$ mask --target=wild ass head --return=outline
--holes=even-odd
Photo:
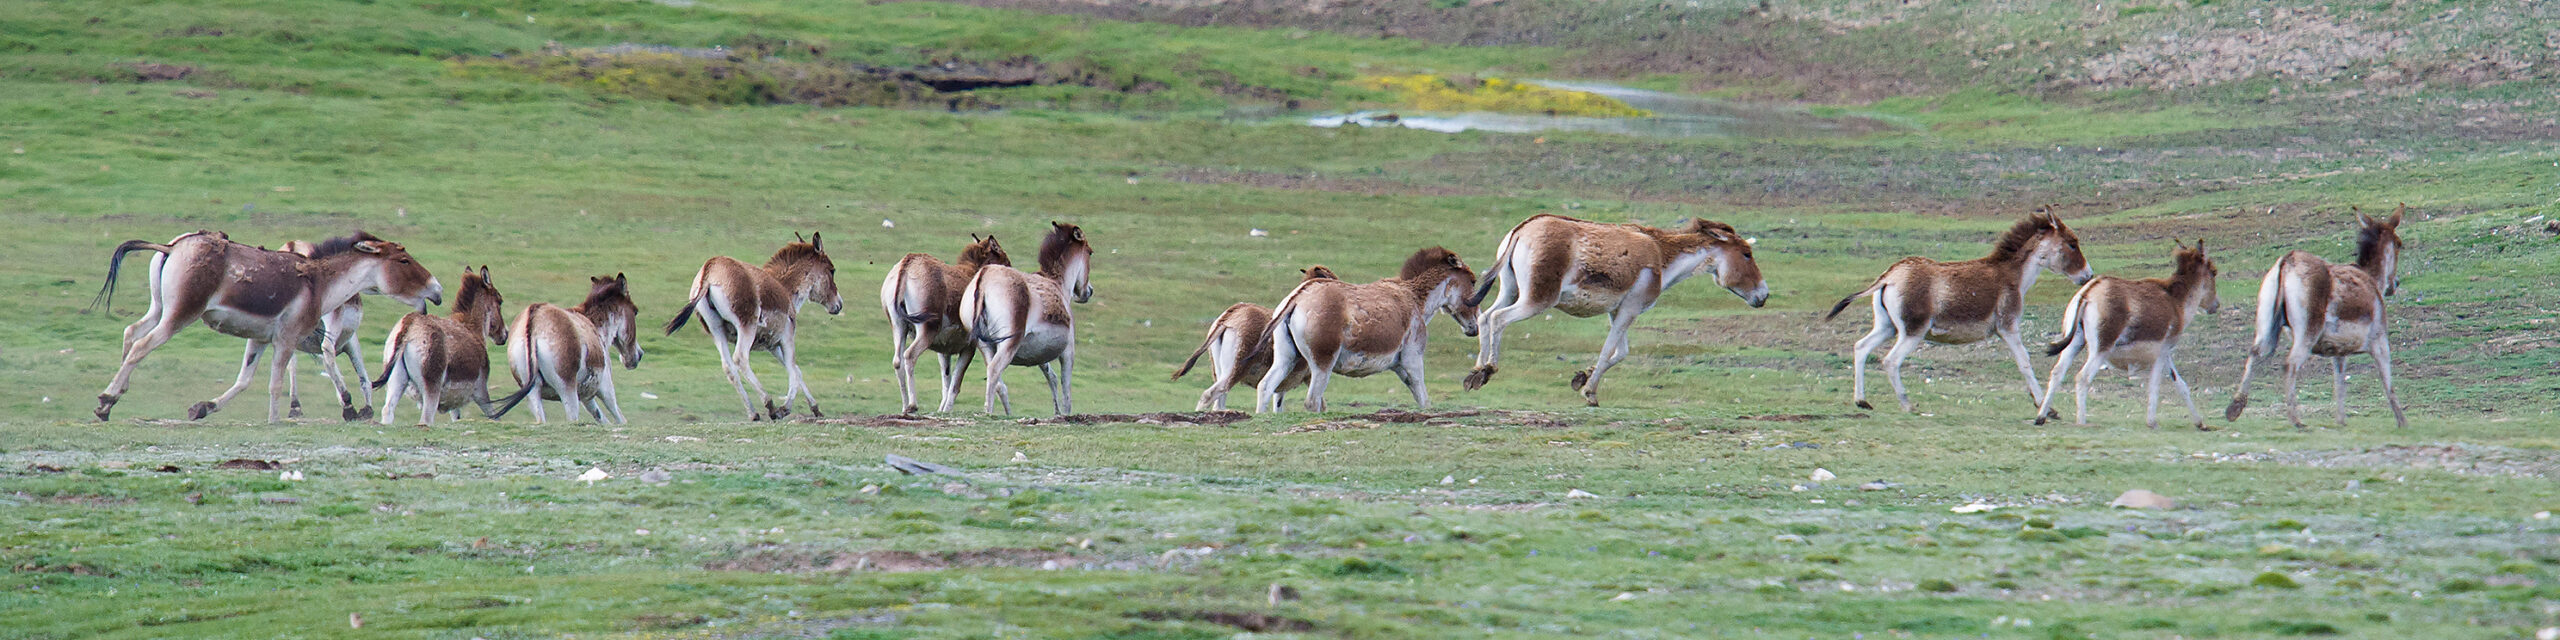
[[[2362,227],[2359,235],[2357,265],[2380,282],[2385,296],[2395,294],[2398,286],[2397,257],[2403,243],[2396,232],[2408,207],[2402,202],[2391,216],[2386,219],[2373,218],[2357,210],[2357,215]]]
[[[1061,287],[1067,290],[1075,302],[1088,303],[1094,294],[1090,280],[1089,262],[1093,249],[1078,226],[1052,221],[1053,229],[1044,239],[1039,250],[1038,259],[1041,274],[1058,281]]]
[[[843,303],[835,283],[835,267],[823,248],[821,234],[813,232],[805,238],[782,247],[766,262],[765,269],[777,279],[793,290],[795,307],[801,302],[813,300],[820,302],[830,315],[842,313]]]
[[[1423,288],[1426,309],[1435,308],[1447,312],[1459,325],[1464,335],[1472,337],[1478,334],[1478,307],[1469,294],[1477,285],[1477,276],[1456,254],[1444,248],[1435,246],[1418,251],[1409,258],[1400,271],[1398,278],[1411,286]]]
[[[999,244],[993,234],[982,238],[972,233],[973,242],[965,246],[958,256],[957,264],[965,266],[980,267],[991,265],[1011,265],[1009,257]]]
[[[1741,298],[1751,307],[1762,307],[1769,296],[1769,291],[1753,255],[1754,241],[1742,236],[1731,225],[1700,219],[1692,219],[1673,232],[1684,237],[1676,239],[1693,248],[1674,257],[1667,274],[1666,286],[1688,277],[1700,269],[1712,269],[1716,274],[1719,285]]]
[[[2219,304],[2218,289],[2218,269],[2206,252],[2203,241],[2200,237],[2191,249],[2181,241],[2174,254],[2175,270],[2171,280],[2173,288],[2185,287],[2184,296],[2178,296],[2180,304],[2191,303],[2206,314],[2218,313]]]
[[[2068,276],[2076,284],[2084,284],[2096,275],[2084,256],[2077,235],[2060,220],[2050,204],[2013,225],[1997,242],[1990,259],[1996,262],[2023,258],[2031,269],[2041,269]]]
[[[637,345],[636,306],[629,292],[627,277],[620,273],[610,277],[591,277],[591,290],[577,310],[596,325],[601,335],[620,355],[627,369],[635,369],[645,354]]]
[[[504,320],[502,295],[494,288],[487,265],[483,265],[475,271],[466,265],[463,278],[453,306],[453,318],[497,344],[507,344],[507,333]]]
[[[313,251],[312,264],[324,271],[351,274],[359,285],[357,293],[388,296],[423,312],[432,304],[443,304],[442,287],[433,275],[399,244],[383,240],[360,231],[353,235],[321,242]]]

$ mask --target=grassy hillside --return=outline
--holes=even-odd
[[[2516,637],[2553,624],[2560,528],[2531,515],[2560,505],[2551,282],[2560,277],[2552,104],[2521,80],[2367,88],[2255,75],[2201,88],[2063,86],[2006,72],[2101,58],[2155,28],[2242,29],[2255,3],[2034,13],[1966,30],[1944,4],[1874,19],[1881,5],[1705,6],[1696,22],[1597,19],[1621,6],[1508,3],[1242,21],[1129,11],[1084,17],[934,3],[241,2],[183,4],[30,2],[0,10],[0,296],[0,520],[0,637],[371,635],[414,637],[1222,637],[1243,631],[1311,637],[1819,635]],[[431,428],[262,423],[264,380],[205,423],[175,421],[235,373],[240,343],[194,327],[149,359],[109,425],[88,417],[140,301],[134,274],[112,314],[83,314],[115,243],[206,228],[267,246],[363,228],[404,243],[437,272],[487,263],[510,304],[575,302],[590,274],[629,273],[647,325],[669,318],[695,268],[712,254],[759,260],[797,232],[825,231],[848,303],[842,317],[805,307],[800,358],[833,421],[743,425],[701,333],[644,336],[645,366],[615,375],[632,427],[474,421]],[[1502,377],[1478,393],[1456,390],[1476,346],[1436,319],[1428,379],[1439,416],[1372,413],[1407,402],[1392,377],[1336,381],[1333,415],[1107,417],[1063,423],[957,415],[897,419],[874,285],[904,252],[952,253],[971,233],[994,233],[1026,260],[1048,219],[1080,223],[1097,247],[1094,303],[1079,307],[1078,409],[1123,414],[1187,410],[1205,381],[1164,379],[1227,303],[1274,300],[1313,262],[1360,281],[1388,275],[1415,248],[1443,244],[1481,266],[1504,229],[1536,212],[1658,224],[1708,216],[1751,234],[1775,296],[1757,310],[1702,282],[1683,285],[1646,317],[1595,410],[1561,384],[1597,354],[1603,323],[1555,316],[1514,327]],[[2104,273],[2164,274],[2171,238],[2207,238],[2221,263],[2224,314],[2197,318],[2181,361],[2208,412],[2229,398],[2260,270],[2289,249],[2348,258],[2354,206],[2380,211],[2399,201],[2414,208],[2392,330],[2411,429],[2391,429],[2367,360],[2353,363],[2348,427],[2291,431],[2265,390],[2254,412],[2217,433],[2139,428],[2136,386],[2103,376],[2091,427],[2029,427],[2006,353],[1986,345],[1924,349],[1908,371],[1920,414],[1852,409],[1844,353],[1866,320],[1818,316],[1900,255],[1969,259],[2021,212],[2056,202]],[[1645,86],[1814,100],[1807,113],[1884,120],[1883,132],[1821,139],[1666,138],[1300,127],[1303,113],[1404,106],[1364,78],[1386,74],[1622,78]],[[1611,61],[1635,23],[1697,25],[1680,42],[1763,42],[1774,61],[1833,61],[1873,90],[1804,90],[1798,68]],[[2328,13],[2368,33],[2533,54],[2535,41],[2435,21],[2436,8],[2400,3]],[[1339,15],[1567,19],[1587,30],[1508,39],[1344,27]],[[1981,71],[1942,70],[1944,52],[2078,20],[2113,44],[2000,50]],[[2030,296],[2029,333],[2048,338],[2069,285],[2051,277]],[[969,479],[902,477],[875,462],[891,452],[961,467]],[[2185,506],[2159,514],[2104,509],[2119,490],[2170,494]],[[2466,14],[2548,25],[2537,4],[2456,3]],[[1013,371],[1020,416],[1047,418],[1036,371]],[[376,300],[362,336],[372,361],[395,310]],[[2327,416],[2329,388],[2316,369],[2303,386],[2306,414]],[[2429,48],[2405,46],[2363,65],[2428,65]],[[306,362],[303,394],[322,416],[334,405]],[[1026,83],[961,89],[953,77]],[[975,408],[982,366],[961,397]]]

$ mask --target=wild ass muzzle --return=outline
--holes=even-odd
[[[786,417],[794,397],[804,399],[812,417],[823,417],[795,359],[796,312],[801,305],[815,299],[832,315],[841,313],[844,305],[835,282],[835,267],[823,248],[821,234],[813,233],[804,239],[784,245],[759,268],[725,256],[709,258],[691,283],[688,301],[663,329],[669,336],[697,314],[714,343],[726,375],[738,391],[750,421]],[[755,350],[769,351],[785,366],[789,381],[783,401],[778,406],[770,399],[752,371],[748,356]],[[761,400],[765,408],[760,413],[755,405]],[[748,396],[748,386],[754,387],[754,396]]]
[[[1211,357],[1214,376],[1212,383],[1202,394],[1195,411],[1225,411],[1228,392],[1239,382],[1248,379],[1257,380],[1269,370],[1273,354],[1268,333],[1272,310],[1259,304],[1237,303],[1227,309],[1213,321],[1201,345],[1171,376],[1175,381],[1187,374],[1204,354]],[[1315,265],[1302,270],[1303,280],[1336,279],[1335,273],[1323,265]],[[1303,367],[1282,384],[1281,393],[1303,386],[1308,378]]]
[[[1047,380],[1057,415],[1072,414],[1072,378],[1075,342],[1073,314],[1068,299],[1084,304],[1094,296],[1088,266],[1093,250],[1078,226],[1052,221],[1053,228],[1041,244],[1038,255],[1039,272],[1026,273],[1002,264],[981,267],[961,296],[961,322],[988,362],[984,411],[993,413],[1001,402],[1005,414],[1010,414],[1009,392],[1002,379],[1008,366],[1037,366]]]
[[[462,419],[460,409],[465,400],[476,405],[484,416],[494,420],[504,414],[488,394],[489,361],[486,342],[506,343],[502,296],[494,287],[485,265],[475,271],[466,267],[449,319],[418,312],[405,315],[393,327],[383,347],[382,380],[376,383],[385,390],[379,420],[384,425],[394,424],[396,409],[405,393],[415,392],[419,397],[420,425],[432,425],[438,413],[450,412],[455,420]],[[507,399],[506,406],[512,406],[514,398]]]
[[[1393,370],[1413,394],[1418,410],[1429,409],[1424,373],[1428,321],[1435,312],[1447,312],[1468,336],[1477,336],[1477,310],[1467,295],[1476,285],[1476,275],[1455,253],[1433,246],[1411,255],[1397,276],[1366,284],[1353,284],[1334,279],[1308,279],[1296,287],[1273,312],[1269,330],[1273,362],[1257,386],[1257,413],[1279,410],[1279,392],[1293,375],[1308,375],[1306,405],[1309,411],[1324,412],[1324,396],[1333,373],[1356,378]]]
[[[2060,386],[2074,359],[2085,351],[2088,359],[2076,379],[2076,423],[2087,425],[2087,399],[2094,374],[2102,368],[2149,367],[2145,423],[2156,430],[2160,387],[2164,377],[2174,383],[2198,430],[2205,430],[2203,416],[2197,409],[2188,386],[2173,361],[2184,331],[2195,312],[2217,313],[2219,305],[2216,267],[2200,238],[2192,249],[2180,243],[2173,255],[2175,265],[2172,278],[2133,280],[2102,275],[2080,288],[2065,307],[2061,340],[2048,346],[2047,354],[2060,356],[2050,373],[2034,423],[2044,425]]]
[[[2365,352],[2374,356],[2389,406],[2399,428],[2407,427],[2403,406],[2397,399],[2388,339],[2384,299],[2398,288],[2397,256],[2403,246],[2397,230],[2407,209],[2404,202],[2388,219],[2376,219],[2356,211],[2361,227],[2355,265],[2336,265],[2300,250],[2287,253],[2264,275],[2258,295],[2256,330],[2238,389],[2226,410],[2226,421],[2236,421],[2249,403],[2249,383],[2259,360],[2273,355],[2288,329],[2292,334],[2292,346],[2284,362],[2288,416],[2294,427],[2303,427],[2296,393],[2300,369],[2315,355],[2332,358],[2337,422],[2343,427],[2347,420],[2344,367],[2347,357]]]
[[[635,369],[644,355],[636,342],[638,309],[629,293],[628,276],[618,273],[610,277],[591,277],[590,291],[581,304],[565,309],[546,303],[529,304],[507,328],[508,361],[515,382],[532,393],[519,392],[518,397],[531,397],[534,422],[547,423],[542,400],[559,400],[570,422],[579,419],[581,405],[599,422],[628,423],[619,405],[611,373],[611,358],[618,355],[625,369]],[[498,410],[502,415],[511,405]]]
[[[972,235],[973,242],[963,247],[955,263],[946,264],[925,253],[909,253],[890,269],[881,287],[881,305],[891,325],[893,374],[900,384],[902,413],[913,414],[918,408],[913,371],[917,360],[928,349],[940,355],[941,393],[939,412],[951,412],[959,386],[977,350],[961,321],[960,299],[980,268],[989,265],[1010,266],[1010,260],[993,235],[982,238]]]
[[[2042,388],[2034,378],[2019,330],[2024,297],[2044,269],[2069,276],[2075,283],[2084,283],[2095,276],[2081,252],[2078,238],[2049,207],[2018,222],[2003,234],[1988,257],[1960,262],[1942,262],[1920,257],[1907,257],[1893,265],[1866,288],[1839,301],[1824,318],[1833,319],[1858,298],[1872,296],[1873,330],[1855,343],[1852,359],[1854,403],[1861,408],[1873,409],[1866,399],[1864,365],[1869,354],[1889,340],[1896,342],[1881,363],[1904,411],[1909,412],[1912,406],[1902,380],[1901,363],[1925,341],[1951,345],[1969,344],[1997,335],[2011,350],[2033,404],[2044,406]]]
[[[1668,230],[1632,224],[1606,224],[1553,215],[1536,215],[1518,225],[1499,243],[1494,264],[1468,304],[1475,305],[1500,286],[1494,305],[1482,308],[1477,364],[1462,383],[1468,391],[1482,387],[1497,372],[1504,329],[1552,308],[1578,318],[1610,313],[1610,331],[1596,364],[1575,374],[1570,383],[1590,406],[1596,406],[1600,377],[1629,355],[1628,332],[1638,316],[1656,306],[1664,290],[1702,271],[1713,270],[1720,285],[1755,308],[1763,305],[1770,294],[1752,255],[1752,243],[1726,224],[1695,218]]]
[[[342,404],[342,419],[349,421],[370,420],[374,415],[371,378],[365,367],[365,358],[358,339],[363,311],[361,297],[351,298],[333,312],[329,324],[344,328],[335,338],[334,352],[322,343],[331,338],[325,329],[316,329],[301,340],[296,349],[303,353],[320,356]],[[298,240],[286,242],[280,250],[310,258],[325,257],[350,250],[355,242],[381,240],[371,234],[359,231],[351,235],[325,240],[317,244]],[[302,412],[298,393],[297,366],[288,369],[286,383],[289,402],[288,418],[299,418]],[[326,367],[333,352],[344,357],[352,369],[356,390],[351,393],[347,385],[349,378],[339,375],[335,367]],[[363,403],[360,411],[357,406],[358,399]]]
[[[166,244],[137,240],[125,241],[111,254],[110,267],[96,306],[110,306],[121,261],[129,251],[154,251],[148,277],[149,312],[126,329],[120,368],[101,395],[95,415],[104,422],[129,385],[132,372],[149,353],[167,342],[174,333],[200,319],[217,332],[249,340],[236,383],[217,398],[190,406],[190,420],[212,414],[248,386],[256,361],[271,343],[303,340],[316,329],[324,330],[323,359],[334,378],[337,374],[334,359],[340,336],[354,332],[353,326],[337,326],[336,309],[359,294],[387,295],[417,308],[441,301],[441,288],[433,276],[398,244],[379,240],[355,240],[343,252],[316,259],[235,243],[219,232],[200,231],[179,236]],[[289,379],[294,349],[284,347],[271,365],[268,421],[278,420],[283,382]]]

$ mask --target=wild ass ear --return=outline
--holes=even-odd
[[[615,282],[620,283],[627,284],[627,276],[618,271],[614,279]]]
[[[2408,207],[2404,202],[2398,204],[2397,208],[2388,221],[2389,224],[2395,228],[2401,224],[2404,214]]]
[[[2203,238],[2199,237],[2194,246],[2194,250],[2200,255],[2205,254],[2205,243]]]
[[[364,253],[377,254],[382,250],[381,243],[373,241],[363,241],[353,244],[354,250]]]
[[[2175,243],[2178,250],[2188,250],[2189,248],[2187,244],[2181,239],[2177,239],[2173,237],[2173,243]]]
[[[484,264],[479,269],[479,273],[484,281],[488,281],[490,278],[490,274],[489,267]]]
[[[2366,226],[2374,226],[2377,222],[2367,215],[2362,213],[2359,207],[2351,205],[2351,211],[2355,213],[2360,224]]]
[[[799,232],[794,231],[795,238],[795,242],[805,243],[808,241],[806,237]]]
[[[809,237],[808,242],[811,244],[812,248],[824,252],[821,232],[812,232]]]

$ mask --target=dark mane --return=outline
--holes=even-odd
[[[790,265],[815,260],[826,260],[824,252],[811,243],[805,242],[794,242],[785,245],[776,251],[768,261],[766,265]]]
[[[1682,231],[1689,233],[1704,234],[1713,231],[1719,231],[1734,237],[1740,237],[1738,230],[1728,224],[1709,220],[1692,218]]]
[[[1454,256],[1451,252],[1442,247],[1436,246],[1420,250],[1409,257],[1399,272],[1399,278],[1409,280],[1421,278],[1435,270],[1447,268],[1447,261]]]
[[[486,279],[479,276],[478,272],[466,269],[462,283],[451,307],[454,312],[459,313],[465,310],[475,308],[479,297],[487,294],[491,288]]]
[[[357,244],[363,242],[378,242],[382,239],[362,230],[358,230],[349,235],[328,239],[315,244],[313,253],[309,258],[318,259],[353,251]]]
[[[2396,239],[2396,230],[2382,225],[2368,223],[2361,228],[2357,243],[2356,264],[2370,271],[2380,269],[2386,233],[2392,233],[2392,238]]]
[[[1053,225],[1051,232],[1043,239],[1037,255],[1037,262],[1041,273],[1054,277],[1064,273],[1066,259],[1071,249],[1084,243],[1077,239],[1079,228],[1073,225]]]
[[[1996,262],[2017,257],[2024,251],[2028,249],[2029,243],[2042,233],[2053,228],[2050,219],[2041,214],[2032,214],[2013,225],[1997,242],[1988,259]]]
[[[618,277],[602,279],[593,283],[589,294],[582,303],[570,311],[581,314],[599,326],[603,326],[612,313],[620,309],[628,309],[636,313],[636,306],[631,300],[627,286],[624,281]]]

